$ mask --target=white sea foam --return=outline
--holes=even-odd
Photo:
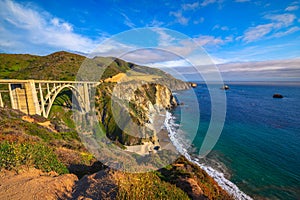
[[[243,192],[233,183],[227,179],[225,177],[223,173],[219,172],[211,167],[204,164],[200,164],[198,158],[193,158],[188,152],[186,147],[187,147],[184,143],[184,142],[178,134],[177,128],[175,128],[179,126],[174,121],[174,117],[169,111],[168,113],[167,111],[165,120],[164,125],[169,133],[169,136],[171,141],[178,151],[190,161],[196,164],[202,169],[208,173],[208,175],[212,177],[220,186],[221,187],[230,194],[236,199],[241,200],[252,200],[252,198]]]

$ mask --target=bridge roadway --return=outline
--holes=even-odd
[[[90,99],[89,90],[94,87],[100,84],[100,82],[84,81],[63,81],[41,80],[28,80],[6,79],[0,79],[0,86],[5,85],[8,85],[8,90],[0,90],[0,107],[5,107],[4,102],[1,93],[8,92],[10,100],[11,108],[20,110],[26,114],[34,115],[35,114],[40,115],[47,118],[49,116],[51,108],[55,99],[59,93],[63,90],[67,88],[71,90],[79,105],[81,110],[84,112],[90,112]]]

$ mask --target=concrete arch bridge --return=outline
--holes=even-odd
[[[47,118],[49,116],[51,108],[57,96],[66,88],[71,90],[79,105],[82,112],[90,112],[90,99],[89,90],[96,86],[100,84],[100,82],[76,81],[62,81],[40,80],[24,80],[6,79],[4,80],[0,80],[0,85],[7,85],[8,90],[0,90],[0,107],[4,107],[4,104],[1,93],[8,92],[12,109],[17,109],[27,114],[33,115],[37,114]],[[1,88],[6,88],[2,86]]]

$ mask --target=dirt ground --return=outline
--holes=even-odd
[[[75,184],[78,179],[75,175],[69,174],[58,176],[54,173],[44,173],[39,170],[35,169],[27,169],[17,173],[13,171],[0,171],[0,199],[18,200],[33,199],[65,199],[70,198],[72,194],[72,190]]]

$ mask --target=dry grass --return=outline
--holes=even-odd
[[[161,76],[155,75],[151,75],[143,73],[132,71],[130,71],[125,74],[126,73],[120,73],[116,75],[111,77],[104,80],[104,82],[127,82],[135,80],[136,81],[140,81],[153,82],[157,79],[162,77]]]
[[[138,199],[142,200],[147,199],[151,200],[156,199],[181,199],[179,200],[189,199],[186,193],[185,193],[179,188],[169,183],[162,181],[156,174],[152,173],[140,173],[132,174],[121,172],[115,172],[113,176],[117,182],[118,190],[117,199],[121,200],[132,199]]]

